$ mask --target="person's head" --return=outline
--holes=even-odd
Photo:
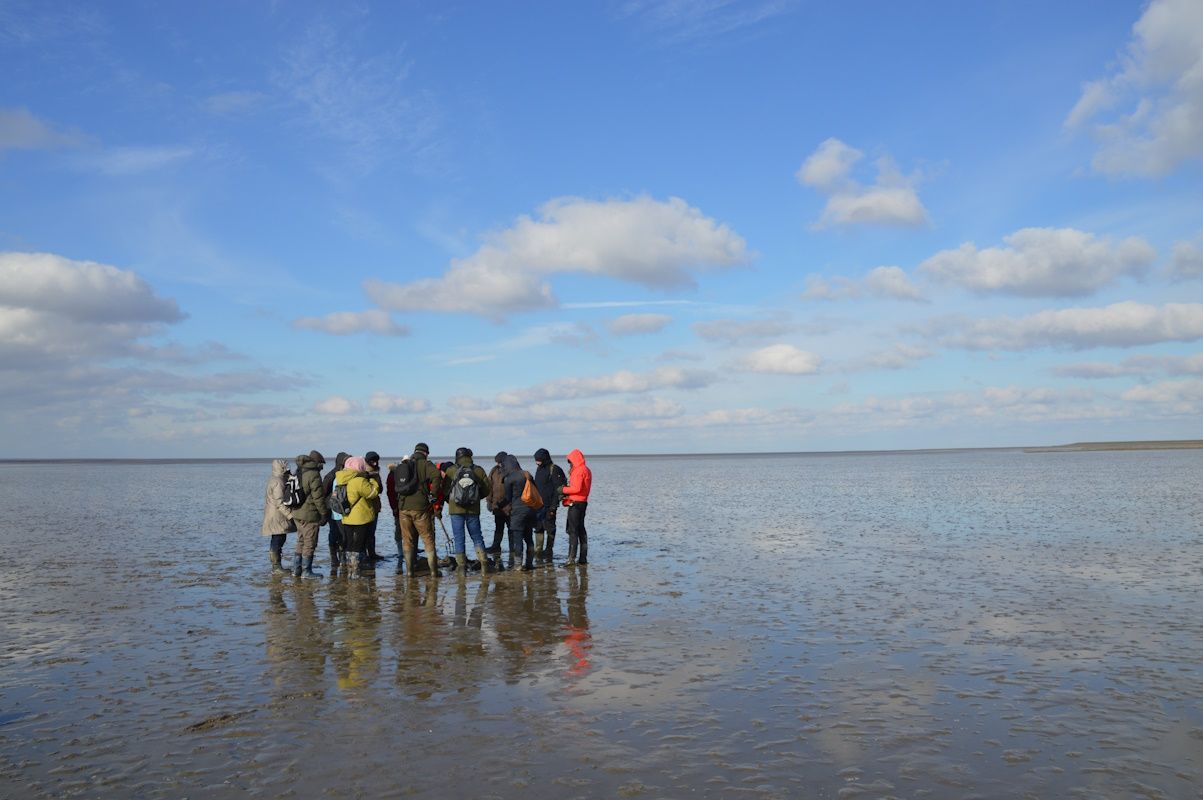
[[[350,457],[345,460],[344,468],[350,470],[361,472],[367,472],[367,465],[365,459],[361,457]]]
[[[471,449],[467,447],[458,447],[455,453],[455,460],[458,461],[463,458],[472,459],[473,453]]]
[[[538,465],[542,465],[550,463],[551,460],[550,455],[548,450],[544,448],[539,448],[534,454],[533,458]]]
[[[499,465],[504,463],[508,455],[505,451],[501,451],[496,454],[495,458],[495,462]]]
[[[340,469],[344,468],[347,460],[350,456],[350,454],[345,452],[340,451],[336,456],[335,465],[336,469]]]
[[[326,463],[324,456],[320,452],[316,450],[311,450],[308,456],[309,460],[318,464],[322,465]]]
[[[379,471],[379,464],[380,458],[379,454],[374,451],[369,451],[364,455],[364,460],[371,471]]]
[[[424,457],[428,457],[430,452],[428,445],[423,442],[418,442],[415,446],[413,450],[414,455],[420,455]]]

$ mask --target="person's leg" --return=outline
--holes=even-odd
[[[490,552],[497,553],[501,552],[501,547],[502,539],[506,529],[506,515],[502,512],[498,510],[493,510],[495,530],[492,544],[489,549]]]
[[[416,529],[412,512],[403,510],[399,512],[398,518],[405,570],[406,575],[413,576]]]
[[[568,506],[566,518],[566,532],[568,540],[568,555],[564,566],[571,566],[576,564],[578,544],[577,532],[576,528],[577,520],[573,510],[576,504]]]
[[[554,554],[554,543],[556,536],[556,529],[557,507],[553,505],[546,508],[547,512],[544,519],[545,539],[544,561],[551,564]]]
[[[535,550],[533,540],[533,532],[535,521],[534,514],[527,514],[522,526],[522,540],[525,546],[523,566],[523,570],[528,571],[533,569],[533,559],[535,554]]]
[[[321,577],[312,571],[312,565],[320,526],[315,522],[298,522],[297,553],[297,560],[294,570],[294,574],[315,577]]]
[[[441,577],[441,573],[438,568],[438,560],[436,543],[433,526],[433,518],[431,512],[423,512],[415,517],[416,526],[426,550],[427,559],[432,577]]]
[[[588,549],[587,532],[585,522],[585,517],[587,509],[587,501],[573,504],[573,510],[579,509],[577,521],[577,533],[578,551],[577,564],[584,565],[588,563],[587,558]]]
[[[269,546],[269,558],[273,572],[281,571],[281,555],[286,539],[286,534],[273,534],[270,539]]]
[[[328,537],[328,543],[330,555],[330,561],[332,569],[340,564],[340,553],[343,548],[343,534],[341,521],[331,518],[329,522]]]
[[[453,554],[459,556],[465,554],[465,521],[467,515],[461,514],[450,514],[453,542]]]
[[[373,562],[379,558],[376,548],[376,534],[378,522],[378,517],[376,517],[368,524],[365,537],[365,549],[367,558]]]
[[[479,514],[466,514],[464,519],[469,535],[473,542],[480,565],[482,574],[487,572],[487,560],[481,527]]]

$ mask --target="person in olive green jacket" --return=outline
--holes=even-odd
[[[320,452],[313,450],[307,455],[299,455],[296,459],[296,465],[305,499],[302,505],[293,511],[292,516],[296,523],[298,532],[295,554],[294,576],[300,577],[303,573],[306,577],[322,577],[313,571],[312,564],[320,527],[329,520],[329,508],[320,470],[326,461]]]
[[[451,519],[454,544],[454,553],[460,577],[466,574],[467,559],[465,552],[465,526],[474,543],[482,572],[488,572],[488,564],[480,524],[480,510],[481,498],[487,498],[490,488],[490,482],[482,467],[474,464],[470,447],[459,447],[456,452],[456,461],[444,471],[443,492]]]
[[[440,577],[434,532],[432,510],[432,497],[442,483],[443,477],[435,465],[428,460],[429,446],[420,442],[415,446],[410,462],[416,473],[417,486],[411,493],[403,493],[401,475],[395,472],[395,484],[398,496],[398,522],[401,535],[406,573],[412,577],[413,573],[415,533],[421,537],[432,577]],[[399,471],[403,465],[398,465],[394,470]]]
[[[367,534],[377,514],[375,501],[379,496],[377,485],[370,477],[365,459],[361,457],[347,458],[343,469],[335,474],[335,486],[345,486],[347,497],[352,509],[343,516],[342,524],[348,563],[348,575],[353,578],[363,568],[366,556]]]

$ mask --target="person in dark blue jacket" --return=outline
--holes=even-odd
[[[510,549],[516,559],[523,558],[522,570],[528,571],[533,569],[534,544],[532,540],[532,533],[535,521],[535,510],[521,499],[529,474],[521,468],[515,456],[508,455],[503,463],[504,475],[505,508],[509,514]]]

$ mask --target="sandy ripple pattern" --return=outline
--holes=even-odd
[[[963,452],[925,454],[597,457],[589,512],[590,566],[570,569],[558,566],[492,576],[396,577],[391,560],[367,577],[332,575],[319,547],[321,581],[271,575],[258,523],[268,463],[0,464],[6,562],[0,589],[0,797],[311,797],[1198,798],[1203,790],[1203,452]]]

